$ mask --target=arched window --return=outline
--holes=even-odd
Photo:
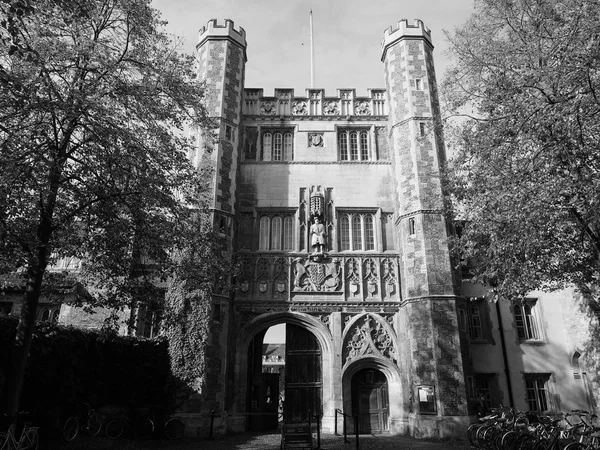
[[[364,132],[360,132],[360,155],[361,160],[368,160],[369,158],[368,136],[367,132],[363,131]]]
[[[285,133],[284,135],[283,146],[284,151],[283,152],[283,160],[288,161],[292,161],[293,159],[293,138],[291,133]]]
[[[259,227],[259,250],[269,250],[269,230],[270,222],[269,217],[265,216],[260,218]]]
[[[358,160],[359,158],[358,145],[358,139],[357,132],[351,132],[350,135],[350,159],[353,160]]]
[[[376,249],[375,234],[375,224],[373,214],[352,213],[340,214],[339,225],[340,247],[340,251],[371,251]]]
[[[294,222],[292,216],[285,216],[283,223],[283,250],[290,251],[294,249],[294,235],[293,230],[294,232],[293,226]]]
[[[363,248],[362,243],[363,239],[362,234],[362,230],[361,217],[358,215],[354,215],[352,218],[352,250],[362,250]]]
[[[345,215],[340,218],[340,246],[342,251],[351,249],[350,244],[350,235],[349,216]]]
[[[264,131],[262,135],[262,160],[267,161],[293,161],[293,132],[286,129],[282,130],[272,130]]]
[[[348,160],[348,137],[347,133],[344,132],[339,135],[340,158],[342,160]]]
[[[283,142],[282,133],[277,132],[279,133],[274,133],[273,138],[273,147],[272,160],[275,161],[280,161],[282,160],[283,152],[282,153],[283,147]]]
[[[537,330],[536,319],[534,313],[535,303],[536,305],[535,299],[527,299],[521,304],[514,304],[514,314],[518,337],[522,340],[539,339],[539,335]]]
[[[260,218],[259,225],[259,250],[284,251],[294,251],[294,214],[265,214]]]
[[[371,159],[370,156],[369,133],[367,130],[353,128],[355,129],[340,129],[338,132],[338,141],[339,159],[343,161],[366,161]]]
[[[282,246],[282,219],[280,216],[276,216],[271,219],[271,250],[281,250]]]
[[[272,134],[270,133],[264,133],[262,142],[263,144],[263,159],[265,160],[269,160],[271,159],[272,147]]]
[[[364,215],[364,244],[365,242],[364,250],[374,250],[375,248],[374,226],[373,221],[373,217],[370,215]]]

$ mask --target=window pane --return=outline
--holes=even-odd
[[[294,246],[293,219],[292,216],[285,216],[283,224],[283,250],[290,251],[288,250],[293,250]]]
[[[293,143],[292,134],[287,132],[284,136],[283,146],[284,146],[283,160],[288,161],[294,160],[293,159]]]
[[[374,228],[373,224],[374,224],[373,218],[371,215],[367,215],[364,217],[365,223],[365,250],[375,250]]]
[[[350,159],[353,160],[358,160],[358,139],[357,132],[351,132],[350,135]]]
[[[271,250],[281,250],[281,242],[282,234],[281,236],[282,228],[282,221],[281,217],[277,216],[272,219],[271,240]]]
[[[360,216],[354,216],[352,219],[352,250],[363,250],[362,239],[362,233],[361,220]]]
[[[532,307],[529,305],[525,305],[523,308],[523,312],[526,338],[531,339],[537,339],[537,332],[535,323],[535,319],[532,312]]]
[[[469,334],[472,339],[479,339],[483,337],[481,324],[481,320],[479,306],[478,304],[471,304],[469,312]]]
[[[367,160],[369,159],[368,138],[367,132],[361,132],[360,135],[360,142],[361,160]]]
[[[525,331],[523,318],[521,306],[519,305],[515,305],[514,308],[515,324],[516,326],[519,339],[526,339],[526,335]]]
[[[339,137],[340,155],[340,159],[343,160],[348,160],[348,137],[346,132],[342,132]]]
[[[348,216],[344,215],[341,219],[340,224],[340,238],[341,250],[350,250],[350,237],[349,220]]]
[[[282,160],[282,146],[283,148],[282,139],[282,134],[280,133],[275,133],[273,136],[273,156],[272,158],[274,161],[278,161]]]
[[[264,216],[260,219],[259,230],[259,250],[268,250],[269,238],[269,217]]]
[[[269,160],[271,159],[272,147],[272,137],[271,133],[265,133],[263,136],[263,160]]]

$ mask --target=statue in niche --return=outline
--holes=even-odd
[[[314,250],[312,255],[323,254],[325,243],[325,226],[321,221],[319,216],[314,216],[314,222],[310,229],[311,239],[311,245]]]

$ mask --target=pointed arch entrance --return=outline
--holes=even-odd
[[[364,368],[353,374],[351,382],[353,415],[359,417],[359,432],[362,434],[373,434],[389,432],[389,388],[386,376],[379,370],[372,368]]]

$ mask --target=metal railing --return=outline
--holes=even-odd
[[[344,443],[349,443],[347,436],[347,422],[346,418],[352,418],[354,425],[355,436],[356,442],[356,447],[355,445],[356,450],[360,450],[359,433],[359,426],[358,419],[359,419],[358,415],[351,416],[345,413],[339,409],[335,409],[334,430],[334,434],[338,436],[338,415],[341,415],[343,419],[343,427]]]

